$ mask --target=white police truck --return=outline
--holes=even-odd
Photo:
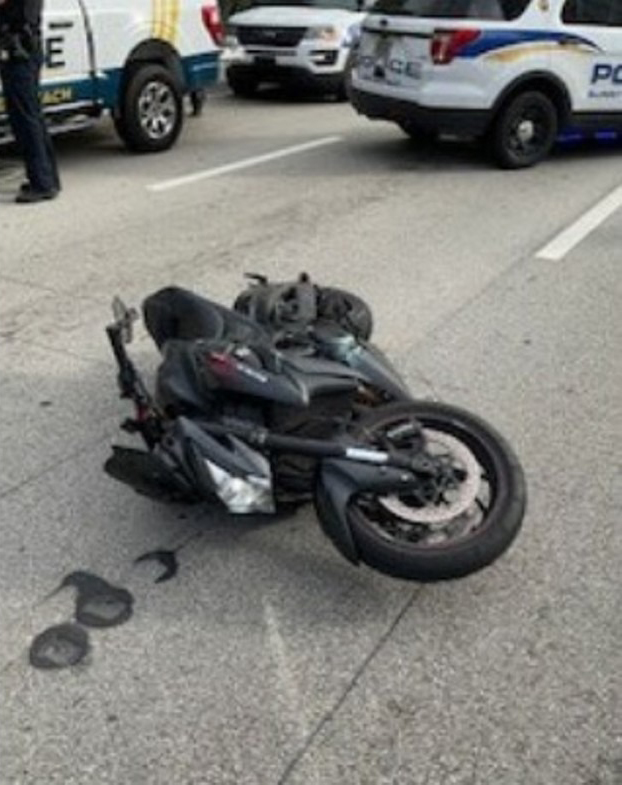
[[[378,0],[365,20],[352,78],[351,100],[355,108],[365,116],[393,121],[414,138],[444,134],[480,138],[488,142],[500,166],[507,168],[529,167],[544,158],[560,135],[614,135],[622,132],[622,0]]]
[[[364,16],[363,11],[365,0],[250,0],[250,6],[233,14],[228,21],[228,49],[227,80],[234,94],[243,97],[252,97],[263,82],[291,86],[302,86],[345,98],[348,60],[352,43]],[[242,5],[248,6],[249,0],[242,0]]]
[[[172,147],[183,125],[183,96],[201,90],[217,80],[222,29],[216,0],[133,0],[129,2],[114,0],[46,0],[43,23],[44,61],[41,84],[41,100],[52,132],[75,129],[87,125],[106,111],[111,112],[118,133],[129,149],[144,152],[156,152]],[[4,103],[0,92],[0,142],[11,140]]]

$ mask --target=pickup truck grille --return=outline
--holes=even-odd
[[[254,45],[274,47],[295,47],[302,40],[307,28],[303,27],[262,27],[240,26],[237,29],[237,35],[239,42],[243,45]]]

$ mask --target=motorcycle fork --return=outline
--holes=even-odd
[[[130,433],[140,433],[150,450],[160,441],[162,434],[162,416],[155,404],[134,364],[127,353],[123,336],[123,325],[118,321],[106,327],[106,332],[118,366],[118,372],[117,381],[121,398],[129,399],[134,403],[136,414],[134,419],[128,418],[121,425],[122,429]]]

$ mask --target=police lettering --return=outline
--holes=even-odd
[[[594,66],[592,76],[591,83],[594,84],[598,82],[610,82],[614,84],[622,84],[622,63],[616,66],[606,63],[599,63]]]
[[[66,66],[66,62],[64,58],[64,47],[65,41],[62,36],[52,36],[47,38],[46,39],[44,45],[44,57],[45,67],[48,69],[61,69]]]
[[[412,78],[417,79],[421,77],[422,66],[420,62],[414,61],[409,62],[394,58],[390,59],[385,63],[383,59],[368,55],[359,56],[359,64],[364,69],[378,69],[382,72],[388,72],[400,75],[404,74]]]

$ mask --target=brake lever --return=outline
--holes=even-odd
[[[256,284],[265,285],[268,283],[268,277],[262,274],[245,272],[243,277],[252,281]]]

